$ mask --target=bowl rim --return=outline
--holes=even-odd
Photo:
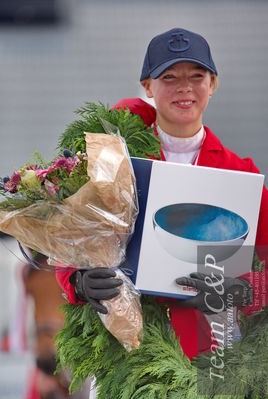
[[[208,245],[219,245],[224,243],[225,244],[229,242],[233,242],[240,239],[244,239],[245,240],[249,232],[249,226],[246,220],[241,216],[235,212],[230,210],[226,208],[215,205],[207,204],[203,203],[189,202],[183,203],[185,202],[181,203],[174,203],[167,205],[164,206],[156,210],[153,214],[153,228],[158,227],[156,228],[160,229],[169,235],[185,240],[196,243],[197,242]],[[218,241],[211,241],[199,240],[191,238],[183,237],[170,232],[161,227],[156,221],[155,218],[156,213],[161,209],[168,207],[173,205],[206,205],[210,207],[221,209],[222,209],[241,218],[245,223],[247,228],[244,234],[241,235],[233,239],[224,240]]]

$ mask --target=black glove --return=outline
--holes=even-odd
[[[206,275],[202,273],[191,273],[190,278],[184,277],[176,279],[176,284],[196,288],[198,292],[197,295],[188,299],[178,300],[179,304],[184,307],[192,307],[206,314],[214,314],[226,310],[227,302],[233,307],[238,306],[243,307],[253,303],[253,289],[250,283],[246,280],[238,278],[225,277],[222,275],[215,274],[211,275]]]
[[[100,267],[87,270],[79,270],[74,273],[70,278],[70,282],[74,287],[76,295],[79,300],[88,302],[100,313],[107,314],[107,308],[98,301],[102,300],[108,300],[113,298],[119,295],[120,291],[117,287],[123,284],[123,280],[114,278],[116,276],[116,272],[111,269]]]

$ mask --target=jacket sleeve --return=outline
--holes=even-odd
[[[251,272],[240,277],[249,281],[253,288],[253,303],[247,307],[239,308],[244,314],[249,316],[253,314],[261,311],[268,303],[268,292],[267,288],[268,274],[268,270],[266,267],[263,271],[259,272]]]
[[[247,307],[239,309],[246,315],[250,315],[261,310],[263,307],[268,305],[268,190],[264,185],[263,189],[261,202],[259,216],[256,239],[255,249],[258,256],[263,265],[263,270],[260,272],[252,272],[240,277],[248,280],[253,287],[253,304]],[[259,173],[258,168],[254,164],[251,159],[247,159],[249,166],[250,171],[254,173]]]
[[[73,270],[69,271],[70,270],[69,268],[67,272],[62,268],[58,267],[56,270],[56,278],[58,283],[64,292],[66,296],[69,303],[74,304],[82,304],[83,302],[77,300],[74,288],[72,284],[70,282],[70,278],[76,270],[75,267]]]

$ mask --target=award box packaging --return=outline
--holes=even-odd
[[[179,164],[136,158],[131,158],[136,178],[139,207],[139,213],[135,227],[135,231],[128,245],[126,259],[122,266],[141,293],[160,296],[184,298],[196,293],[186,287],[180,287],[175,283],[175,279],[182,276],[188,276],[192,272],[201,271],[209,274],[205,264],[206,252],[210,261],[214,258],[216,264],[224,266],[224,275],[232,277],[241,276],[251,270],[264,176],[259,174]]]

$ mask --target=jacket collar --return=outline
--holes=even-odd
[[[223,146],[220,141],[212,132],[207,126],[204,126],[206,133],[206,138],[202,147],[202,151],[221,151],[223,150]]]

